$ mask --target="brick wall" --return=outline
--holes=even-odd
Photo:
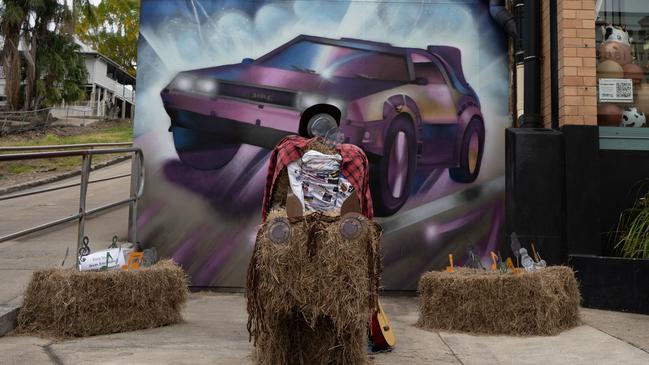
[[[559,124],[597,125],[597,91],[594,11],[595,5],[595,0],[557,0],[558,52],[559,110]],[[542,64],[541,87],[542,103],[541,110],[545,127],[549,127],[551,122],[550,71],[550,36],[549,7],[554,1],[544,1],[542,3],[542,51],[543,57]]]

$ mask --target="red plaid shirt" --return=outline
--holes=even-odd
[[[352,144],[340,144],[335,147],[342,158],[341,173],[352,185],[357,192],[358,197],[360,201],[361,213],[369,219],[373,219],[373,208],[369,185],[368,160],[364,152],[358,147]],[[270,207],[270,202],[276,179],[281,171],[290,163],[302,157],[305,152],[308,145],[311,140],[297,135],[291,135],[282,139],[276,146],[271,155],[269,163],[269,167],[264,195],[262,211],[262,222],[266,220]]]

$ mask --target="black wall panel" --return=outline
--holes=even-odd
[[[615,238],[613,233],[616,229],[621,212],[625,209],[632,207],[635,201],[649,190],[649,151],[605,150],[600,150],[600,164],[601,206],[599,210],[601,220],[599,228],[602,238],[604,255],[610,255],[615,242]]]
[[[565,125],[562,129],[564,141],[565,171],[565,240],[569,254],[585,254],[600,255],[602,251],[600,241],[600,180],[599,144],[598,142],[599,134],[597,126]]]
[[[649,260],[625,259],[613,257],[604,257],[581,255],[571,255],[569,262],[575,271],[576,276],[580,284],[580,289],[582,297],[582,303],[584,307],[608,310],[626,311],[645,314],[649,314],[649,266]]]
[[[506,130],[506,231],[508,235],[512,232],[517,233],[523,245],[529,249],[533,242],[543,258],[550,264],[566,263],[567,253],[563,238],[564,209],[563,205],[564,187],[564,158],[562,132],[546,129],[535,129],[511,128]]]

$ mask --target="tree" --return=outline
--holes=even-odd
[[[64,9],[56,0],[31,0],[31,6],[30,10],[33,17],[33,22],[25,22],[23,31],[24,37],[24,44],[29,47],[25,54],[26,64],[26,73],[24,91],[24,109],[32,109],[36,89],[37,69],[37,58],[39,55],[39,49],[40,43],[50,32],[47,27],[52,23],[58,24],[61,20]]]
[[[73,36],[65,31],[65,19],[70,11],[65,4],[60,4],[58,0],[8,0],[0,3],[0,30],[4,36],[4,42],[1,53],[2,65],[6,80],[5,91],[7,95],[8,107],[12,110],[19,110],[21,102],[21,86],[24,90],[22,107],[26,110],[39,107],[43,103],[51,105],[64,100],[74,102],[85,95],[79,86],[86,83],[87,79],[83,56],[78,52],[79,48],[74,41]],[[89,0],[73,0],[78,4],[88,3]]]
[[[70,0],[70,7],[68,7],[68,0],[64,0],[64,7],[65,11],[63,20],[65,32],[74,35],[76,30],[77,22],[81,16],[85,17],[87,19],[92,22],[96,21],[94,19],[93,6],[89,0]]]
[[[136,64],[138,27],[140,0],[111,0],[102,2],[97,6],[92,8],[91,17],[86,13],[80,13],[76,28],[76,33],[80,40],[125,68],[134,77],[136,73]]]
[[[36,93],[37,97],[34,104],[35,109],[39,107],[41,103],[48,105],[58,104],[62,101],[71,102],[84,98],[85,92],[80,86],[86,83],[88,78],[83,56],[79,53],[80,48],[73,40],[71,35],[63,33],[48,32],[42,41],[43,46],[39,50],[36,66],[37,72]]]
[[[5,89],[8,107],[13,110],[19,108],[20,100],[21,66],[19,50],[20,35],[22,26],[26,22],[28,15],[28,7],[27,0],[5,0],[0,11],[0,32],[4,37],[4,42],[1,53],[2,63],[2,67],[6,80]]]

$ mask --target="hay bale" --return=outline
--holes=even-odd
[[[177,323],[182,320],[181,309],[187,297],[187,278],[183,270],[171,261],[162,261],[150,267],[128,271],[79,272],[73,269],[61,269],[57,268],[35,271],[25,293],[23,305],[18,316],[17,333],[43,335],[60,338],[78,337],[113,333],[157,327]]]
[[[428,272],[421,277],[419,284],[419,306],[420,314],[418,325],[429,329],[459,331],[486,334],[531,335],[554,335],[579,324],[578,311],[580,300],[578,285],[571,268],[563,266],[555,266],[531,273],[524,273],[520,275],[461,268],[452,273],[446,272]]]
[[[363,219],[364,234],[354,240],[345,240],[339,233],[340,217],[330,217],[317,213],[289,220],[291,235],[286,243],[273,243],[268,235],[268,229],[277,214],[273,213],[259,231],[249,269],[246,290],[249,317],[248,329],[255,342],[258,364],[362,364],[367,362],[367,327],[370,310],[375,308],[378,289],[379,263],[378,248],[381,227],[367,219]]]
[[[258,364],[349,364],[366,364],[368,360],[366,349],[367,345],[367,328],[361,325],[356,325],[348,330],[338,334],[333,321],[330,317],[319,317],[315,324],[311,325],[306,322],[296,310],[291,313],[274,316],[268,325],[274,331],[258,336],[255,358]]]
[[[274,188],[272,192],[270,204],[271,207],[282,208],[286,207],[287,194],[289,187],[289,178],[287,168],[283,168],[277,176]]]

